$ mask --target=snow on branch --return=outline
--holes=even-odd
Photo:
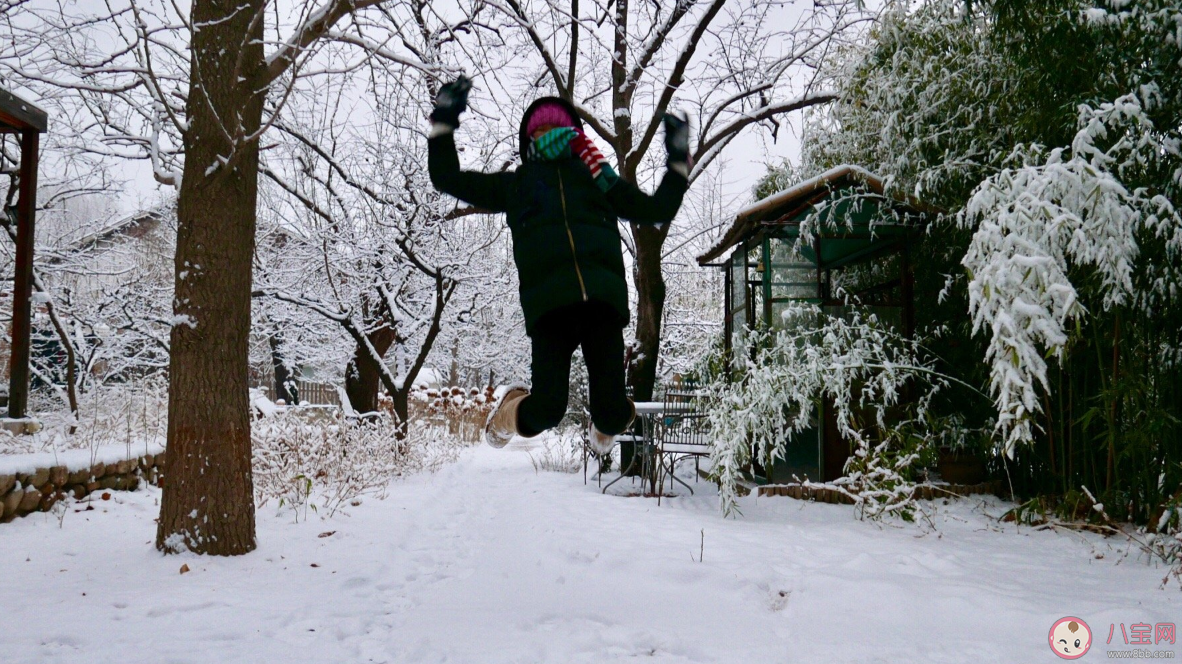
[[[731,138],[747,126],[784,114],[833,101],[839,96],[837,92],[825,90],[806,94],[791,100],[765,105],[745,113],[735,118],[720,128],[711,135],[702,139],[696,151],[695,160],[702,168],[717,156],[717,149],[724,145]]]
[[[337,31],[330,30],[325,33],[325,37],[330,40],[363,48],[367,53],[392,63],[402,65],[416,69],[433,76],[437,74],[437,70],[416,59],[399,54],[387,48],[384,43],[375,42],[358,35]]]
[[[640,79],[642,74],[650,65],[653,59],[660,51],[672,32],[693,6],[697,4],[697,0],[677,0],[673,8],[663,24],[655,32],[652,38],[643,50],[640,55],[626,80],[626,89],[632,89]],[[712,14],[707,15],[712,18]]]
[[[572,98],[573,81],[567,81],[563,75],[554,57],[537,31],[534,23],[525,13],[520,3],[515,0],[505,0],[512,11],[504,12],[515,19],[519,26],[525,30],[535,48],[542,59],[556,87],[564,97]]]
[[[820,426],[822,399],[830,402],[839,434],[854,445],[854,453],[846,463],[845,476],[827,485],[853,498],[864,514],[873,517],[912,510],[915,484],[910,471],[930,437],[925,426],[930,401],[950,380],[933,369],[933,361],[915,342],[903,338],[879,322],[873,314],[863,314],[853,307],[840,316],[831,316],[815,305],[794,305],[784,310],[774,329],[749,331],[738,340],[731,356],[731,377],[720,376],[708,384],[709,419],[715,442],[712,455],[723,511],[729,513],[736,509],[739,479],[754,459],[767,468],[785,456],[790,445],[815,444],[799,439],[803,431]],[[908,389],[917,393],[908,418],[899,417]]]
[[[267,71],[266,82],[273,82],[285,73],[295,62],[298,57],[320,38],[325,36],[339,20],[356,11],[380,4],[386,0],[332,0],[319,9],[311,13],[284,44],[277,51],[266,58]]]

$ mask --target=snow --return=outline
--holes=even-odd
[[[249,396],[252,407],[256,409],[263,417],[271,417],[283,409],[265,396],[261,390],[256,389],[252,389]],[[343,400],[342,403],[347,403],[347,400]]]
[[[997,431],[1005,436],[1005,452],[1011,456],[1019,443],[1033,440],[1033,417],[1042,411],[1039,397],[1049,394],[1048,358],[1063,358],[1071,329],[1088,319],[1070,272],[1082,266],[1095,271],[1103,310],[1139,302],[1142,310],[1161,301],[1162,292],[1139,292],[1133,283],[1141,250],[1138,238],[1152,233],[1165,240],[1168,253],[1182,251],[1182,213],[1168,201],[1122,184],[1124,173],[1153,162],[1171,150],[1149,118],[1151,104],[1132,93],[1093,108],[1079,107],[1080,126],[1069,152],[1057,147],[1044,156],[1042,148],[1018,148],[1025,165],[1016,169],[1005,168],[979,184],[958,218],[962,228],[975,228],[972,241],[962,261],[969,274],[969,306],[974,332],[991,336],[985,359],[990,366],[990,386],[998,411]],[[1143,268],[1150,280],[1165,284],[1170,277],[1152,264]],[[1110,134],[1126,135],[1113,143]],[[1157,86],[1147,86],[1152,96]]]
[[[177,327],[182,325],[186,325],[195,330],[197,323],[195,319],[187,314],[176,314],[170,320],[171,327]]]
[[[1065,615],[1081,616],[1098,633],[1111,622],[1176,622],[1182,595],[1156,589],[1164,572],[1120,554],[1116,543],[1093,536],[1038,531],[990,520],[1005,508],[994,499],[940,505],[934,534],[915,526],[882,526],[852,518],[852,508],[776,498],[742,498],[742,518],[724,519],[710,483],[698,482],[696,496],[663,500],[600,494],[594,482],[584,486],[581,476],[535,471],[522,440],[502,450],[476,447],[437,474],[413,477],[393,486],[386,501],[370,500],[331,520],[292,521],[290,512],[259,511],[259,550],[242,557],[161,556],[153,547],[159,492],[117,493],[86,511],[34,515],[0,527],[0,604],[15,610],[18,628],[4,631],[5,662],[246,662],[273,661],[404,662],[602,662],[639,658],[657,662],[1050,662],[1045,638],[1052,624]]]
[[[57,466],[64,466],[70,471],[88,469],[98,463],[111,464],[149,454],[155,455],[163,452],[163,446],[156,444],[140,444],[130,445],[121,444],[117,445],[98,446],[93,449],[76,449],[20,454],[0,454],[0,475],[10,475],[20,473],[32,473],[39,469]]]

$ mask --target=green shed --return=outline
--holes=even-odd
[[[886,195],[882,179],[856,166],[841,165],[742,209],[717,244],[697,259],[700,264],[724,271],[725,347],[731,351],[739,334],[758,325],[773,328],[784,325],[783,313],[794,304],[809,303],[820,306],[825,313],[836,317],[855,307],[870,311],[908,337],[914,333],[913,274],[910,249],[924,229],[925,206],[914,200],[902,200]],[[793,476],[824,482],[840,477],[851,446],[839,435],[831,407],[823,404],[817,424],[803,435],[784,461],[769,469],[755,468],[756,479],[772,483],[792,481]]]

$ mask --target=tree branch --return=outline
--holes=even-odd
[[[773,117],[782,114],[833,101],[839,96],[836,92],[824,91],[806,95],[790,101],[768,105],[739,117],[724,126],[712,136],[701,141],[695,153],[695,161],[700,161],[717,145],[728,140],[744,128],[750,125]]]
[[[328,4],[312,13],[279,50],[266,58],[265,79],[259,87],[264,87],[282,76],[294,63],[299,55],[319,39],[327,34],[340,19],[356,11],[381,4],[387,0],[331,0]]]
[[[626,162],[620,166],[628,174],[634,173],[652,141],[664,115],[668,110],[673,95],[683,82],[685,73],[703,36],[712,22],[721,10],[727,0],[715,0],[697,24],[687,44],[675,63],[665,87],[656,105],[653,117],[649,123],[641,140],[624,158]]]
[[[568,86],[553,56],[548,50],[533,24],[525,14],[518,0],[506,0],[513,10],[511,14],[526,31],[531,41],[542,58],[561,96],[569,100],[573,98],[573,82]]]

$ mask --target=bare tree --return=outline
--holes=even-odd
[[[270,211],[283,245],[261,255],[257,295],[297,306],[333,322],[355,343],[344,374],[346,394],[353,409],[363,414],[376,410],[379,386],[392,396],[394,410],[404,428],[408,422],[410,393],[448,319],[445,312],[465,281],[482,280],[481,259],[503,238],[503,229],[473,208],[452,209],[452,203],[433,190],[426,175],[423,124],[435,81],[428,77],[414,78],[375,62],[375,67],[354,78],[340,77],[314,94],[318,98],[292,107],[275,124],[281,142],[268,155],[262,171],[276,192]],[[433,51],[432,35],[448,34],[447,30],[430,30],[420,5],[416,17],[423,28],[418,53]],[[344,121],[343,115],[367,118],[355,127]],[[363,96],[351,90],[357,83],[364,86]],[[365,99],[343,107],[342,99]]]
[[[837,93],[820,86],[819,65],[828,53],[850,40],[871,16],[862,12],[859,0],[787,3],[777,0],[682,0],[672,3],[638,2],[634,0],[489,0],[523,36],[536,66],[526,72],[532,86],[552,90],[575,105],[583,121],[613,150],[622,176],[633,180],[652,169],[648,156],[664,114],[676,106],[690,107],[698,125],[691,182],[713,163],[739,134],[752,126],[765,126],[775,135],[784,115],[834,100]],[[638,292],[637,344],[628,379],[639,399],[651,398],[656,376],[666,289],[660,261],[671,227],[632,225],[629,250],[633,252],[635,284]]]
[[[379,55],[354,76],[340,76],[316,90],[299,91],[299,104],[290,104],[273,125],[278,141],[261,170],[275,191],[273,213],[285,239],[283,252],[273,253],[261,270],[257,295],[303,308],[337,324],[356,344],[344,372],[345,392],[353,409],[363,414],[376,410],[379,387],[388,391],[404,433],[409,415],[409,396],[446,323],[446,309],[465,281],[482,272],[480,260],[505,234],[476,208],[456,209],[430,186],[426,170],[426,117],[437,86],[435,77]],[[445,70],[443,47],[470,24],[470,17],[450,22],[431,11],[426,1],[385,8],[384,20],[407,27],[400,35],[402,44],[424,61]]]
[[[102,139],[91,149],[111,155],[151,160],[156,180],[179,189],[173,322],[170,341],[168,467],[156,543],[165,552],[184,550],[221,555],[242,554],[255,548],[247,383],[248,353],[260,142],[293,92],[307,79],[337,73],[340,65],[318,66],[317,53],[325,43],[353,43],[357,54],[345,70],[375,57],[398,58],[390,47],[347,20],[352,16],[385,3],[381,0],[333,0],[301,6],[281,21],[280,7],[265,0],[194,0],[187,14],[175,3],[127,0],[82,8],[20,6],[6,15],[2,25],[11,44],[0,59],[8,75],[40,89],[69,92],[94,119]],[[412,56],[404,62],[425,68]]]
[[[30,357],[30,369],[41,381],[57,388],[58,382],[64,382],[64,391],[58,390],[76,422],[79,411],[78,391],[86,380],[86,370],[96,359],[96,349],[74,333],[73,307],[68,289],[61,293],[51,276],[92,274],[97,270],[70,250],[69,237],[78,234],[80,224],[108,219],[113,213],[101,201],[112,195],[118,184],[112,176],[109,165],[92,155],[78,150],[57,132],[46,135],[40,158],[41,181],[38,188],[37,217],[32,285],[37,308],[44,312],[63,356],[64,376],[58,376],[57,357]],[[19,189],[19,134],[0,135],[0,177],[7,177],[0,222],[12,244],[0,248],[0,273],[10,274],[14,269],[16,234],[14,201]]]

